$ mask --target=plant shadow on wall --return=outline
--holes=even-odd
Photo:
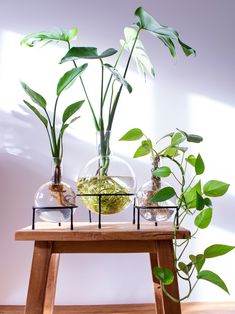
[[[198,254],[191,254],[185,258],[185,252],[191,240],[195,239],[199,230],[207,228],[211,222],[213,210],[213,198],[222,197],[228,190],[229,184],[216,180],[210,180],[203,184],[201,176],[205,170],[205,165],[200,153],[196,156],[190,153],[188,143],[200,143],[203,139],[202,137],[194,134],[189,134],[181,130],[167,134],[158,140],[154,142],[145,135],[140,128],[135,128],[128,131],[120,140],[123,141],[141,141],[139,146],[134,154],[134,158],[151,155],[153,161],[151,180],[147,190],[141,188],[137,193],[137,205],[140,209],[141,215],[147,220],[153,221],[164,220],[172,214],[169,206],[166,206],[164,202],[169,201],[172,197],[176,197],[177,201],[176,203],[178,208],[173,221],[174,231],[174,237],[173,241],[175,266],[174,264],[174,272],[163,265],[159,265],[153,269],[155,277],[162,283],[164,293],[175,302],[179,302],[188,298],[196,286],[199,280],[205,280],[210,282],[229,293],[227,286],[221,278],[215,273],[210,270],[205,269],[205,264],[207,260],[229,253],[235,246],[220,244],[211,245]],[[167,286],[171,285],[177,278],[180,279],[188,284],[188,293],[178,299],[173,295],[168,292]],[[194,222],[195,228],[193,229],[189,238],[185,240],[177,240],[177,231],[182,225],[189,216]],[[175,181],[174,188],[170,186],[163,186],[162,179],[172,176]],[[194,168],[194,173],[192,177],[187,177],[187,170],[190,166]],[[168,165],[160,166],[160,161],[166,161]],[[159,146],[163,141],[163,147]],[[176,166],[176,168],[172,168],[172,164]]]

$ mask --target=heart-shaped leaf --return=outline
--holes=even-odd
[[[133,141],[138,140],[143,137],[144,134],[143,133],[141,129],[137,128],[134,128],[130,130],[122,136],[119,140],[122,141]]]
[[[229,294],[228,288],[227,287],[223,280],[216,274],[214,272],[207,270],[202,270],[204,271],[200,271],[197,276],[198,279],[202,279],[210,282],[216,285],[222,289]]]
[[[89,65],[86,63],[81,66],[68,71],[61,77],[57,85],[57,95],[59,96],[62,92],[63,90],[67,88],[74,82],[76,78],[82,74],[87,67]]]
[[[113,55],[117,53],[117,50],[110,48],[99,54],[96,47],[73,47],[68,51],[66,55],[62,58],[60,63],[63,63],[69,61],[73,61],[79,59],[101,59],[112,56]]]
[[[185,135],[180,132],[175,132],[177,133],[174,133],[173,137],[172,135],[171,144],[172,146],[176,146],[180,144],[186,139]]]
[[[153,272],[156,278],[161,281],[164,285],[169,285],[173,283],[174,279],[174,275],[170,269],[166,268],[158,267],[154,267],[153,270]]]
[[[171,174],[171,170],[170,168],[166,166],[161,166],[163,167],[160,167],[154,171],[153,170],[153,175],[157,177],[167,177]]]
[[[176,195],[176,193],[173,187],[165,187],[161,189],[155,194],[154,195],[151,199],[150,202],[155,202],[153,203],[162,202],[168,200],[174,196]]]
[[[204,185],[203,190],[205,194],[206,195],[212,197],[219,197],[224,195],[227,191],[229,187],[229,184],[225,183],[221,181],[215,180],[210,180]]]
[[[205,166],[202,158],[200,154],[198,154],[198,155],[195,162],[195,171],[197,175],[199,175],[203,174],[204,170],[205,170]]]
[[[147,155],[151,152],[151,150],[149,146],[148,146],[143,145],[139,146],[135,153],[133,157],[136,158],[141,157]]]
[[[206,208],[197,215],[194,222],[197,227],[201,229],[207,228],[211,221],[212,217],[212,208]]]
[[[194,167],[195,167],[196,159],[197,158],[193,155],[189,155],[186,159],[187,162]]]

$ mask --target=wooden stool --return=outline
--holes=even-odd
[[[151,267],[157,266],[166,267],[172,270],[174,274],[174,259],[172,239],[173,239],[173,229],[170,223],[160,225],[156,227],[152,224],[142,224],[140,230],[137,230],[135,225],[128,223],[102,223],[102,229],[98,229],[97,224],[83,223],[74,223],[74,230],[70,230],[69,224],[65,223],[59,228],[56,224],[42,223],[37,223],[35,231],[31,229],[31,226],[17,231],[15,235],[16,240],[30,240],[35,241],[31,272],[28,290],[27,300],[25,310],[25,314],[53,314],[57,275],[60,253],[143,253],[145,252],[150,254]],[[176,303],[170,300],[162,291],[160,282],[153,275],[153,279],[155,295],[155,305],[156,313],[161,314],[181,314],[181,310],[180,303]],[[173,284],[167,287],[168,291],[178,299],[179,296],[177,279]],[[177,233],[177,238],[182,239],[188,238],[190,234],[188,230],[181,228]]]

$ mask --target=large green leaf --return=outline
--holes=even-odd
[[[166,166],[164,166],[157,168],[154,172],[153,170],[153,175],[159,177],[167,177],[171,174],[171,170],[170,168]]]
[[[198,279],[202,279],[210,282],[216,285],[222,289],[229,294],[228,288],[227,287],[223,280],[216,274],[214,272],[207,270],[202,270],[204,271],[200,271],[197,276]]]
[[[158,202],[162,202],[168,200],[174,196],[176,195],[176,193],[173,187],[165,187],[161,189],[155,194],[154,195],[151,199],[150,201],[155,203]]]
[[[46,101],[43,96],[42,96],[36,92],[31,89],[28,85],[23,82],[21,82],[21,85],[26,93],[31,98],[33,102],[37,104],[43,108],[46,108],[47,103],[46,102]]]
[[[117,69],[116,69],[112,66],[109,64],[104,64],[104,65],[112,74],[115,79],[116,80],[124,86],[128,91],[130,94],[132,91],[132,86],[128,83],[126,79],[124,79]]]
[[[75,79],[83,73],[86,68],[87,68],[88,64],[86,63],[81,66],[68,71],[61,77],[57,85],[57,95],[59,96],[62,92],[63,90],[67,88],[73,83]]]
[[[192,54],[196,54],[195,50],[184,43],[180,40],[178,32],[174,29],[170,27],[166,26],[164,26],[159,23],[149,14],[141,7],[139,7],[135,12],[136,18],[137,16],[138,21],[137,25],[142,29],[149,31],[152,34],[160,39],[168,48],[169,49],[172,56],[175,56],[175,48],[173,42],[173,40],[177,40],[182,49],[186,56],[188,56]]]
[[[134,154],[134,156],[132,157],[136,158],[148,155],[151,151],[150,147],[149,147],[142,145],[140,146],[139,146]]]
[[[199,180],[195,185],[187,190],[184,194],[184,195],[187,205],[188,208],[194,208],[196,207],[197,193],[201,195],[202,194],[201,187],[201,181]]]
[[[133,141],[138,140],[143,137],[144,134],[143,133],[141,129],[137,128],[134,128],[130,130],[122,136],[119,140],[122,141]]]
[[[205,170],[205,166],[202,158],[200,154],[198,154],[198,155],[195,162],[195,170],[197,175],[199,175],[203,174],[204,170]]]
[[[46,118],[36,109],[38,108],[36,108],[25,100],[23,100],[24,102],[34,113],[41,121],[45,126],[47,129],[48,122]]]
[[[172,146],[176,146],[180,144],[186,139],[185,135],[180,132],[175,132],[173,136],[172,135],[171,144]]]
[[[80,101],[79,101],[68,106],[65,110],[63,114],[62,120],[63,124],[75,113],[79,110],[84,102],[84,100]]]
[[[145,78],[148,73],[151,77],[155,77],[155,72],[152,64],[150,59],[147,54],[143,45],[140,39],[138,38],[136,42],[135,47],[133,51],[132,57],[134,60],[138,71],[144,75]],[[137,35],[137,30],[134,29],[127,26],[124,30],[125,40],[121,40],[120,42],[122,46],[124,46],[125,49],[130,52],[132,49],[135,40]]]
[[[26,36],[22,39],[21,44],[28,45],[26,46],[32,47],[41,42],[43,42],[47,43],[53,41],[61,41],[68,42],[74,38],[76,37],[78,31],[76,27],[72,28],[74,29],[68,30],[64,30],[48,32],[43,32],[33,33]]]
[[[195,225],[199,228],[202,229],[207,228],[211,221],[212,217],[212,208],[206,208],[197,215],[194,221]]]
[[[61,60],[61,64],[62,63],[69,61],[73,61],[79,59],[101,59],[112,56],[113,55],[117,53],[117,50],[110,48],[106,50],[99,54],[96,47],[72,47]]]
[[[157,266],[153,268],[153,272],[156,278],[161,281],[164,285],[169,285],[173,283],[174,279],[174,275],[170,269],[166,268],[158,267]]]
[[[222,196],[226,193],[229,187],[229,184],[225,183],[221,181],[215,180],[210,180],[204,185],[203,190],[205,194],[205,195],[213,197],[217,197]]]
[[[235,248],[235,246],[232,246],[220,244],[215,244],[205,249],[204,254],[206,258],[212,258],[226,254]]]

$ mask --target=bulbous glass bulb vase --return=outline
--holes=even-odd
[[[71,186],[61,180],[62,179],[61,170],[61,160],[54,158],[53,163],[53,173],[52,177],[50,181],[40,186],[36,193],[35,198],[34,205],[36,208],[36,212],[40,219],[44,221],[51,222],[56,222],[58,223],[70,220],[71,216],[71,207],[73,207],[76,207],[76,195]],[[74,208],[73,212],[74,214],[75,208]]]
[[[98,148],[99,156],[89,161],[82,170],[79,176],[77,185],[78,193],[80,196],[82,203],[93,213],[99,213],[99,207],[101,204],[101,214],[106,215],[115,214],[121,212],[130,205],[132,198],[130,194],[134,194],[136,189],[136,180],[134,172],[128,163],[122,159],[114,156],[110,154],[109,143],[101,155],[101,147],[99,143],[100,135],[98,135]],[[99,195],[101,195],[101,203],[99,203]],[[86,196],[81,194],[90,194],[90,196]]]

